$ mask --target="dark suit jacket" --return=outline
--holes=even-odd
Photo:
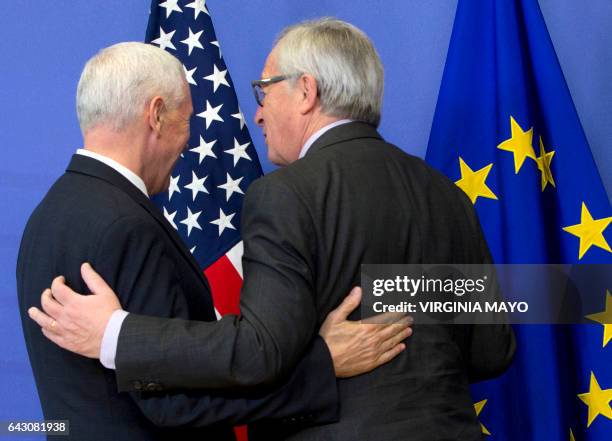
[[[18,294],[26,343],[44,414],[46,419],[69,419],[71,440],[218,440],[233,439],[231,424],[269,417],[333,421],[337,416],[337,390],[331,359],[321,338],[312,342],[309,353],[293,376],[277,389],[218,393],[188,392],[167,396],[159,392],[159,384],[143,382],[138,393],[119,393],[114,372],[103,367],[98,360],[88,359],[63,350],[44,338],[37,324],[27,317],[27,308],[40,304],[40,294],[56,275],[65,275],[69,284],[80,292],[88,292],[80,277],[80,263],[88,260],[121,297],[121,302],[126,310],[163,317],[208,321],[216,321],[207,281],[179,237],[151,202],[132,184],[113,169],[94,159],[75,154],[66,172],[53,186],[32,215],[26,227],[20,249],[17,270]],[[184,424],[197,426],[214,425],[206,430],[173,427]],[[180,351],[191,352],[193,347],[181,346]],[[153,423],[167,428],[159,429]]]
[[[490,256],[471,202],[453,183],[420,160],[385,142],[373,127],[363,123],[351,123],[331,129],[315,142],[305,157],[254,182],[246,195],[242,227],[245,250],[243,261],[245,279],[241,301],[242,317],[237,321],[222,320],[214,326],[133,316],[127,318],[120,334],[117,361],[119,386],[129,390],[132,382],[156,378],[167,387],[212,387],[216,385],[252,384],[268,381],[292,368],[328,312],[338,304],[351,287],[359,283],[361,263],[490,263]],[[470,379],[484,379],[501,373],[510,363],[514,350],[514,339],[510,326],[416,326],[404,353],[390,363],[366,375],[340,381],[341,415],[340,423],[309,427],[292,434],[262,425],[256,430],[263,440],[287,437],[298,440],[472,440],[481,438],[468,387]],[[234,344],[221,348],[209,335],[222,334]],[[199,348],[188,354],[174,348],[186,345]]]

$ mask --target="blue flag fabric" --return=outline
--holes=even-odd
[[[612,210],[566,84],[542,15],[536,0],[508,0],[484,1],[460,0],[458,6],[426,157],[427,161],[447,175],[468,194],[475,206],[496,263],[612,263]],[[601,292],[601,313],[589,317],[594,325],[517,325],[517,355],[511,368],[499,379],[474,385],[473,398],[484,432],[491,440],[612,440],[612,293],[612,287],[602,287]]]
[[[181,61],[191,90],[194,113],[191,119],[191,133],[188,146],[179,159],[172,174],[169,191],[156,197],[155,201],[186,243],[203,269],[213,264],[240,241],[239,229],[241,208],[245,192],[252,181],[262,175],[262,169],[238,103],[232,81],[224,61],[221,50],[205,0],[152,0],[145,41],[165,49]]]

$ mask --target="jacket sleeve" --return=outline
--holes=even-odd
[[[198,427],[208,426],[213,424],[240,425],[265,420],[273,420],[278,424],[293,425],[297,423],[320,424],[336,422],[339,418],[338,391],[332,365],[328,362],[329,358],[327,347],[321,338],[313,340],[306,353],[286,382],[260,388],[242,389],[234,391],[206,390],[199,389],[168,394],[162,393],[146,393],[130,392],[146,417],[159,427],[183,426]]]
[[[243,266],[245,278],[241,294],[241,316],[227,316],[217,322],[212,323],[162,319],[131,314],[124,321],[119,337],[116,360],[118,384],[121,390],[134,390],[134,384],[153,380],[168,389],[185,388],[230,388],[240,386],[254,386],[272,382],[287,375],[297,364],[309,342],[316,334],[317,317],[313,292],[313,254],[308,245],[312,232],[311,219],[303,204],[290,188],[263,177],[253,183],[247,193],[243,210],[242,227],[244,246]],[[166,289],[163,285],[151,288],[157,291]]]
[[[131,395],[146,417],[159,426],[204,426],[218,423],[241,424],[266,418],[317,423],[335,422],[338,417],[338,401],[336,381],[330,355],[324,341],[318,336],[306,345],[306,354],[299,362],[294,372],[286,380],[264,388],[214,391],[208,390],[180,392],[173,394],[158,392],[132,392]],[[125,309],[133,312],[168,317],[173,314],[187,314],[187,308],[174,267],[175,263],[167,256],[157,225],[134,218],[124,218],[112,225],[101,239],[94,266],[119,294]],[[144,390],[160,390],[159,382],[149,383],[143,382],[140,388]],[[199,375],[204,376],[206,371],[202,370]]]

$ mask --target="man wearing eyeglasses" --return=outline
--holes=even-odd
[[[117,377],[120,388],[130,391],[133,381],[155,378],[167,388],[211,388],[256,384],[269,381],[292,368],[326,314],[339,304],[344,293],[359,282],[361,263],[488,263],[491,259],[471,202],[454,184],[420,160],[385,142],[377,131],[383,92],[383,69],[378,56],[367,36],[350,24],[335,19],[321,19],[289,27],[279,37],[263,68],[262,79],[252,82],[259,107],[254,119],[264,132],[270,161],[284,167],[253,182],[246,196],[242,220],[244,280],[241,305],[245,320],[213,324],[171,321],[129,314],[123,323],[116,355]],[[514,353],[514,337],[508,325],[417,327],[405,351],[393,361],[367,374],[338,381],[342,415],[338,423],[316,426],[298,425],[282,428],[260,424],[252,429],[259,439],[324,440],[397,440],[482,439],[469,391],[469,381],[496,376],[508,366]],[[71,315],[70,324],[84,329],[93,319],[80,310],[81,316]],[[211,346],[210,342],[221,335],[230,343],[223,348]],[[86,345],[81,342],[65,347],[85,353]],[[182,349],[201,346],[198,357]],[[65,285],[56,284],[57,294],[70,290]]]

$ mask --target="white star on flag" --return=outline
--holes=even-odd
[[[159,6],[166,9],[166,18],[168,18],[171,14],[174,11],[182,13],[182,11],[178,5],[178,0],[167,0],[162,3],[159,4]]]
[[[156,39],[151,41],[151,43],[157,44],[160,48],[164,50],[168,48],[176,50],[176,48],[172,42],[172,38],[176,30],[171,31],[173,32],[166,33],[160,26],[160,36]]]
[[[230,115],[233,117],[239,120],[240,124],[240,129],[242,130],[245,124],[245,121],[243,113],[241,111],[240,106],[237,113]]]
[[[169,195],[168,200],[170,201],[174,192],[181,193],[178,183],[180,178],[180,174],[175,177],[171,177],[170,179],[169,190],[168,188]]]
[[[190,249],[190,253],[193,254],[197,246],[195,246]]]
[[[175,230],[178,230],[178,228],[174,220],[174,219],[176,215],[177,211],[172,212],[174,213],[169,213],[166,208],[165,206],[163,209],[164,218],[165,217],[168,222],[172,225]]]
[[[213,108],[210,104],[208,100],[206,102],[206,110],[196,115],[206,120],[206,128],[207,130],[212,122],[213,121],[225,122],[218,114],[223,105],[223,104]]]
[[[219,42],[216,40],[214,41],[212,41],[209,43],[217,47],[218,49],[219,54],[219,58],[223,58]]]
[[[197,19],[200,13],[202,12],[208,15],[210,15],[207,9],[205,4],[205,0],[194,0],[194,1],[184,6],[194,9],[194,19]]]
[[[188,238],[193,228],[198,228],[196,229],[203,230],[197,221],[198,217],[201,215],[202,211],[197,212],[193,214],[188,206],[187,209],[188,213],[187,216],[184,220],[180,221],[180,223],[186,225],[188,230],[187,234]]]
[[[247,160],[251,161],[250,156],[246,152],[247,147],[250,145],[250,142],[241,145],[234,137],[234,148],[223,151],[228,154],[233,155],[233,162],[235,167],[241,158],[247,159]]]
[[[199,154],[199,164],[201,164],[204,159],[209,156],[216,159],[217,157],[213,151],[212,148],[217,141],[216,139],[210,142],[206,142],[200,134],[200,146],[190,149],[190,151]]]
[[[222,84],[229,87],[229,83],[227,81],[225,77],[227,73],[227,70],[220,71],[216,65],[213,65],[213,73],[203,78],[213,82],[213,92],[216,92],[218,87]]]
[[[199,178],[193,170],[192,173],[192,182],[184,187],[192,191],[192,197],[194,202],[199,192],[202,192],[208,194],[208,190],[205,188],[204,183],[208,176],[204,176],[203,178]]]
[[[244,193],[239,186],[240,182],[242,181],[243,177],[238,178],[240,179],[233,180],[229,173],[226,173],[227,181],[226,183],[218,186],[218,188],[224,189],[226,192],[226,202],[228,202],[233,193],[245,194]]]
[[[200,37],[203,32],[203,30],[196,33],[192,32],[191,28],[188,28],[189,36],[185,39],[180,42],[188,46],[188,55],[191,55],[192,50],[197,47],[197,48],[204,49],[200,41],[199,40]]]
[[[193,85],[197,86],[197,84],[193,77],[195,72],[197,69],[197,67],[192,68],[194,69],[188,70],[183,64],[184,74],[185,72],[185,77],[188,83]]]
[[[234,217],[235,213],[230,214],[226,216],[222,209],[219,209],[220,215],[219,213],[219,218],[209,223],[217,225],[219,231],[218,233],[220,237],[226,228],[235,230],[235,227],[231,223],[232,218]]]

